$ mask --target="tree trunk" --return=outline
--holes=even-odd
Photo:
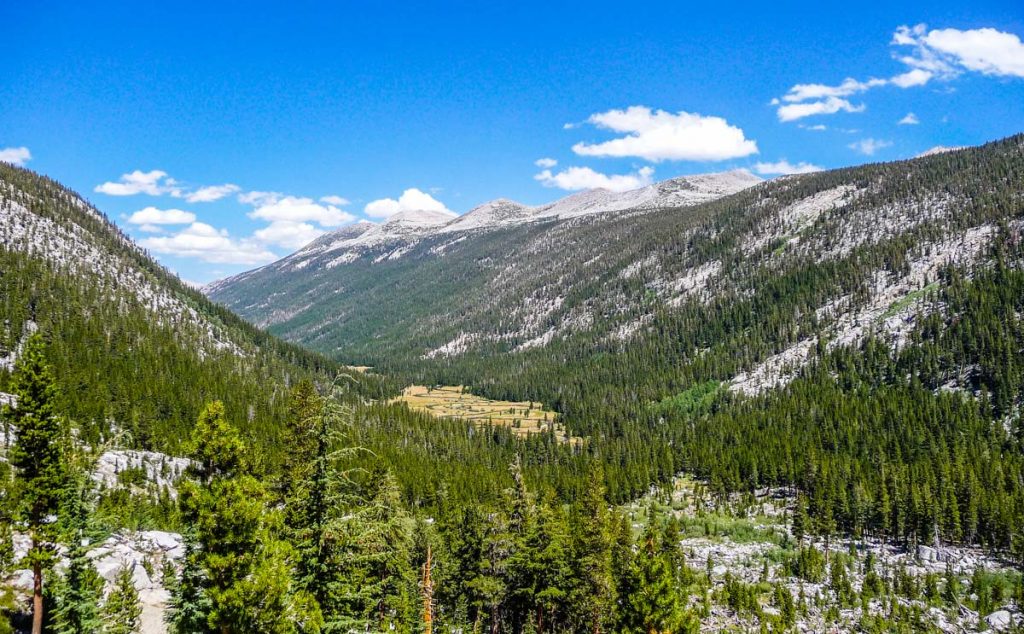
[[[43,628],[43,577],[41,563],[36,560],[33,564],[33,611],[32,634],[42,634]]]

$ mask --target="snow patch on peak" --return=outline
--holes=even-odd
[[[921,158],[964,149],[968,146],[944,146],[940,145],[931,148],[915,156],[914,158]]]

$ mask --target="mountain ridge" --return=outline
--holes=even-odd
[[[364,252],[390,244],[393,248],[381,258],[398,258],[422,238],[435,236],[494,230],[529,222],[550,222],[597,214],[620,212],[628,210],[649,211],[704,202],[735,193],[765,181],[746,170],[739,169],[726,172],[681,176],[620,193],[598,188],[578,192],[545,204],[530,206],[505,198],[500,198],[478,205],[464,214],[452,217],[441,212],[426,210],[408,210],[397,213],[379,224],[374,223],[355,231],[351,229],[366,222],[361,221],[327,233],[289,255],[262,268],[298,267],[303,268],[309,265],[312,257],[338,252],[326,265],[331,267],[349,263],[363,256]],[[210,295],[238,280],[244,279],[255,271],[249,271],[213,282],[203,286],[203,292]]]
[[[918,290],[947,265],[967,266],[981,257],[995,233],[993,225],[967,218],[971,195],[937,185],[936,176],[984,179],[979,166],[1021,153],[1017,136],[985,146],[941,153],[922,158],[785,177],[695,205],[649,210],[641,206],[621,211],[515,223],[485,231],[421,236],[413,241],[353,254],[342,247],[328,255],[299,252],[274,264],[207,287],[211,297],[277,333],[348,361],[371,365],[390,364],[427,369],[422,362],[456,358],[471,351],[479,354],[520,353],[563,339],[584,338],[615,351],[644,330],[658,329],[663,314],[697,309],[729,296],[735,304],[792,271],[815,267],[853,266],[861,252],[893,248],[902,262],[920,262],[920,271],[909,275],[864,270],[859,279],[826,294],[806,309],[831,322],[835,338],[853,342],[870,329],[858,323],[889,308],[875,305],[889,296]],[[757,365],[799,343],[807,350],[811,333],[805,324],[793,332],[806,333],[767,354],[742,351],[737,372],[776,375],[778,370]],[[405,351],[386,360],[377,352],[379,339],[397,342]],[[1007,189],[1001,182],[974,186]],[[938,256],[951,249],[958,253],[951,259]],[[787,365],[785,355],[769,365]],[[272,288],[268,296],[254,290]]]
[[[327,380],[341,368],[322,356],[270,336],[215,303],[157,263],[96,208],[55,181],[22,168],[0,163],[0,298],[0,392],[7,392],[12,370],[26,335],[39,330],[48,341],[49,359],[69,390],[61,396],[67,411],[93,439],[123,430],[141,447],[173,450],[183,443],[203,401],[220,397],[238,419],[249,421],[247,433],[264,441],[278,434],[289,382],[303,378]]]

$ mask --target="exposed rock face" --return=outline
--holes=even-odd
[[[161,453],[131,450],[110,450],[100,456],[92,476],[93,480],[105,488],[115,488],[120,485],[119,476],[130,470],[139,470],[148,488],[155,488],[157,493],[166,489],[173,499],[176,495],[175,484],[191,463],[188,459],[170,456]]]
[[[141,634],[162,634],[167,631],[164,616],[170,596],[162,581],[161,574],[165,566],[169,564],[178,572],[185,551],[181,535],[162,531],[142,531],[138,532],[118,532],[88,551],[88,555],[105,583],[104,596],[111,592],[115,577],[122,568],[129,568],[132,572],[135,586],[139,593],[142,610]],[[20,569],[6,580],[8,585],[27,598],[32,592],[32,571],[27,569]],[[29,543],[27,536],[16,534],[14,539],[15,551],[15,567],[28,551]],[[63,557],[57,564],[58,571],[67,565]]]

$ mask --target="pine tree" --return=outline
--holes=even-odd
[[[33,573],[33,613],[32,634],[41,634],[43,625],[43,583],[44,571],[53,562],[55,525],[47,519],[58,511],[59,493],[64,485],[65,471],[62,456],[63,429],[56,408],[57,387],[45,359],[43,338],[37,333],[28,339],[19,358],[12,385],[17,401],[16,407],[4,406],[3,418],[9,422],[17,436],[10,452],[10,461],[14,469],[18,510],[30,534],[31,546],[21,564],[31,566]]]
[[[168,588],[171,592],[171,598],[165,618],[171,634],[214,634],[208,623],[208,615],[211,607],[206,591],[206,580],[202,566],[201,555],[194,528],[189,528],[184,535],[184,555],[180,579],[175,579],[172,588]]]
[[[86,493],[85,476],[78,475],[66,489],[62,506],[61,524],[66,536],[68,565],[58,583],[54,585],[55,607],[52,617],[54,631],[58,634],[90,634],[99,631],[101,623],[99,607],[103,589],[103,582],[88,555],[91,543]]]
[[[293,386],[290,395],[287,422],[288,441],[284,448],[284,459],[279,483],[277,487],[280,497],[280,501],[285,503],[294,496],[296,488],[302,486],[310,477],[314,468],[317,449],[318,422],[322,413],[323,402],[311,380],[305,379]],[[300,519],[296,518],[285,517],[289,526]]]
[[[536,527],[527,538],[527,546],[532,558],[530,575],[534,580],[536,611],[534,626],[538,633],[551,629],[557,629],[565,623],[568,607],[567,602],[572,583],[572,571],[570,563],[570,543],[568,523],[560,504],[550,497],[540,507]]]
[[[390,473],[378,466],[368,476],[368,482],[363,486],[365,503],[359,508],[344,509],[348,517],[334,519],[331,524],[344,535],[344,542],[338,556],[338,569],[333,572],[333,582],[338,589],[337,599],[345,608],[346,615],[338,615],[348,630],[354,628],[387,631],[410,624],[415,618],[417,610],[416,576],[411,564],[412,522],[402,506],[397,485]],[[331,626],[332,619],[326,614],[325,622]]]
[[[574,562],[577,585],[573,590],[572,604],[576,612],[580,628],[599,634],[604,631],[611,616],[614,603],[614,581],[612,577],[611,544],[609,529],[608,511],[603,480],[603,472],[598,468],[591,473],[589,485],[583,500],[574,517]]]
[[[117,573],[114,580],[112,589],[103,605],[103,634],[135,634],[139,629],[142,610],[139,599],[139,595],[134,582],[133,567],[123,566]]]
[[[536,555],[529,537],[536,536],[537,525],[536,508],[531,493],[527,490],[521,464],[521,460],[517,453],[516,458],[510,466],[513,486],[504,493],[506,511],[508,516],[509,547],[510,553],[507,562],[507,589],[506,608],[510,616],[513,631],[520,631],[523,627],[524,621],[530,618],[534,611],[537,588],[536,569],[534,565]]]
[[[662,553],[655,530],[649,525],[641,539],[639,548],[630,571],[633,581],[631,594],[624,598],[628,604],[628,625],[630,630],[646,634],[674,633],[679,631],[679,625],[683,620],[682,609],[674,575],[669,562]]]
[[[793,536],[797,539],[798,545],[801,545],[808,528],[809,521],[807,513],[807,507],[806,500],[801,494],[797,499],[795,508],[792,517],[792,524],[791,529]]]
[[[311,604],[302,593],[292,594],[288,561],[291,554],[288,545],[275,537],[275,514],[267,508],[267,494],[261,483],[253,476],[244,445],[236,429],[225,420],[222,404],[214,401],[200,415],[193,434],[193,467],[189,469],[190,480],[182,485],[180,499],[183,518],[194,527],[196,539],[196,562],[204,577],[204,592],[210,604],[205,618],[209,627],[220,634],[239,634],[258,631],[270,634],[288,634],[300,627],[314,627],[319,622],[318,613],[310,613]]]

